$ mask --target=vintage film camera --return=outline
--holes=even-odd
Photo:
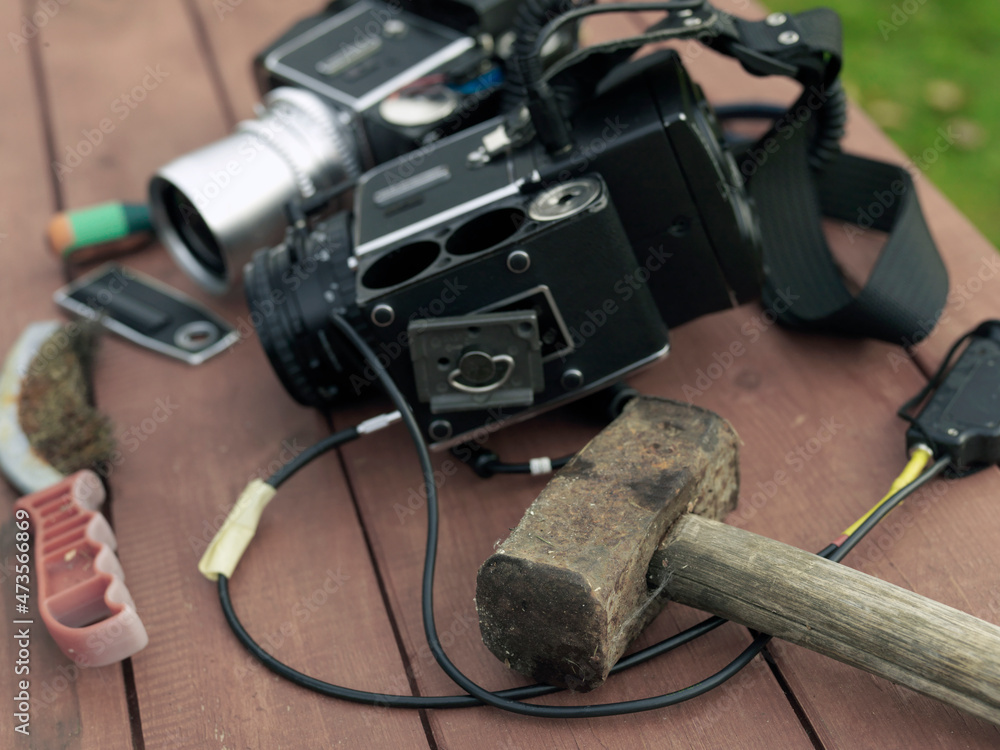
[[[511,135],[526,112],[498,117],[371,170],[358,180],[353,211],[322,219],[307,233],[301,220],[282,245],[257,253],[245,272],[248,303],[264,347],[284,386],[299,402],[323,408],[354,398],[376,380],[330,323],[331,310],[346,311],[409,400],[433,447],[450,447],[493,425],[524,418],[605,387],[668,353],[668,327],[760,294],[760,258],[756,221],[739,172],[705,98],[673,51],[662,51],[631,63],[610,57],[604,69],[588,67],[572,119],[571,147],[554,153],[536,137],[515,145]]]
[[[252,251],[280,242],[287,224],[283,206],[294,198],[309,199],[353,183],[364,170],[497,114],[504,75],[498,50],[509,48],[520,0],[336,0],[318,15],[302,20],[257,56],[254,68],[263,99],[256,119],[240,123],[232,135],[181,157],[161,168],[151,181],[148,193],[156,232],[183,270],[204,288],[219,294],[232,285]],[[569,29],[552,41],[545,53],[556,57],[575,45],[575,29]]]
[[[344,319],[363,337],[403,393],[431,446],[439,449],[482,438],[482,432],[602,390],[668,353],[668,327],[757,298],[784,324],[802,329],[898,342],[924,320],[937,318],[947,292],[947,277],[909,177],[900,167],[839,152],[848,106],[837,79],[841,64],[840,19],[827,8],[757,20],[735,18],[697,0],[677,0],[662,19],[638,36],[578,49],[547,65],[540,54],[549,34],[584,15],[607,12],[617,6],[570,7],[526,30],[513,45],[524,101],[501,115],[369,170],[356,183],[353,211],[330,214],[298,200],[288,205],[292,223],[282,244],[256,253],[244,272],[251,320],[282,383],[298,402],[325,409],[363,394],[378,378],[342,333]],[[737,60],[752,74],[788,76],[802,84],[802,95],[787,111],[753,104],[715,113],[673,49],[630,60],[633,50],[649,42],[691,37]],[[823,218],[851,222],[872,191],[898,185],[900,202],[877,226],[887,236],[874,270],[859,292],[845,283],[822,233]],[[719,118],[763,118],[771,126],[758,141],[740,141],[722,131]]]

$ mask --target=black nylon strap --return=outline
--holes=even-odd
[[[942,311],[948,291],[948,275],[925,222],[910,175],[900,167],[844,154],[819,173],[809,166],[809,128],[802,127],[758,168],[748,186],[761,220],[764,278],[762,302],[788,326],[849,336],[875,338],[898,344],[910,343],[927,335]],[[821,224],[823,217],[863,223],[847,227],[846,239],[853,242],[864,232],[881,231],[889,235],[866,285],[855,295],[848,289],[830,251]]]
[[[585,54],[609,55],[659,38],[695,38],[719,52],[736,58],[751,74],[788,76],[804,84],[802,97],[759,143],[743,152],[740,173],[749,176],[747,188],[756,205],[762,237],[762,301],[782,323],[792,327],[855,337],[870,337],[906,345],[928,334],[941,314],[948,292],[947,274],[923,216],[909,173],[892,165],[842,154],[839,147],[847,102],[837,82],[843,56],[840,17],[832,10],[821,8],[797,14],[775,14],[764,20],[750,21],[720,11],[707,3],[695,11],[673,12],[638,37],[596,46]],[[875,229],[889,235],[866,285],[856,295],[847,287],[822,232],[823,216],[865,223],[847,238]]]
[[[900,167],[841,153],[819,165],[815,157],[818,126],[832,83],[840,69],[840,20],[833,11],[819,10],[792,16],[777,29],[764,22],[735,21],[739,42],[730,41],[720,49],[738,58],[751,73],[760,60],[743,49],[794,67],[805,89],[799,100],[759,143],[742,154],[741,172],[750,176],[748,190],[759,214],[762,240],[763,283],[762,302],[781,322],[791,327],[854,337],[869,337],[906,345],[927,336],[942,312],[948,293],[948,275],[925,221],[910,174]],[[829,248],[821,226],[824,216],[854,223],[845,233],[849,242],[868,231],[886,232],[888,237],[865,286],[856,295],[849,290]],[[795,31],[801,41],[790,45],[774,41],[782,31]]]

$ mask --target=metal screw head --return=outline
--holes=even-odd
[[[530,255],[525,250],[515,250],[508,255],[506,263],[508,269],[514,273],[523,273],[529,269],[531,261]]]
[[[800,37],[798,33],[794,31],[784,31],[778,37],[778,42],[784,45],[792,45],[798,43],[800,39]]]
[[[428,426],[428,434],[432,440],[445,440],[451,437],[453,429],[451,423],[446,420],[435,420]]]
[[[696,27],[702,25],[703,22],[701,18],[695,17],[694,16],[684,19],[684,26],[689,27]]]
[[[399,37],[405,34],[407,30],[406,23],[398,19],[388,19],[383,26],[383,30],[386,37]]]
[[[486,352],[474,350],[464,354],[459,361],[459,370],[464,380],[475,385],[484,385],[494,380],[496,375],[496,364],[493,358]]]
[[[376,326],[385,327],[391,324],[395,318],[395,313],[392,307],[386,304],[378,304],[373,309],[371,313],[371,320]]]
[[[766,21],[767,25],[774,27],[783,25],[787,20],[787,15],[783,13],[773,13],[767,16]]]
[[[948,435],[954,437],[959,435],[959,430],[955,428],[950,428],[946,431]]]
[[[561,377],[561,384],[565,390],[574,390],[582,385],[584,381],[583,373],[579,369],[573,368],[564,372]]]

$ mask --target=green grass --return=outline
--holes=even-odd
[[[797,12],[824,4],[840,12],[844,25],[845,63],[843,77],[848,91],[918,165],[923,164],[925,150],[933,149],[940,127],[962,135],[958,143],[942,152],[935,162],[924,167],[924,173],[996,244],[1000,244],[1000,87],[996,83],[997,51],[1000,47],[1000,4],[992,0],[910,0],[894,2],[871,0],[767,0],[771,9]]]

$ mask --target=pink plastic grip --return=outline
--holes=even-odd
[[[64,654],[80,666],[104,666],[129,657],[148,645],[148,637],[124,582],[124,572],[114,552],[118,543],[105,518],[96,511],[105,500],[104,488],[98,476],[85,469],[48,488],[23,497],[13,506],[28,512],[34,537],[35,572],[40,614],[50,634]]]

